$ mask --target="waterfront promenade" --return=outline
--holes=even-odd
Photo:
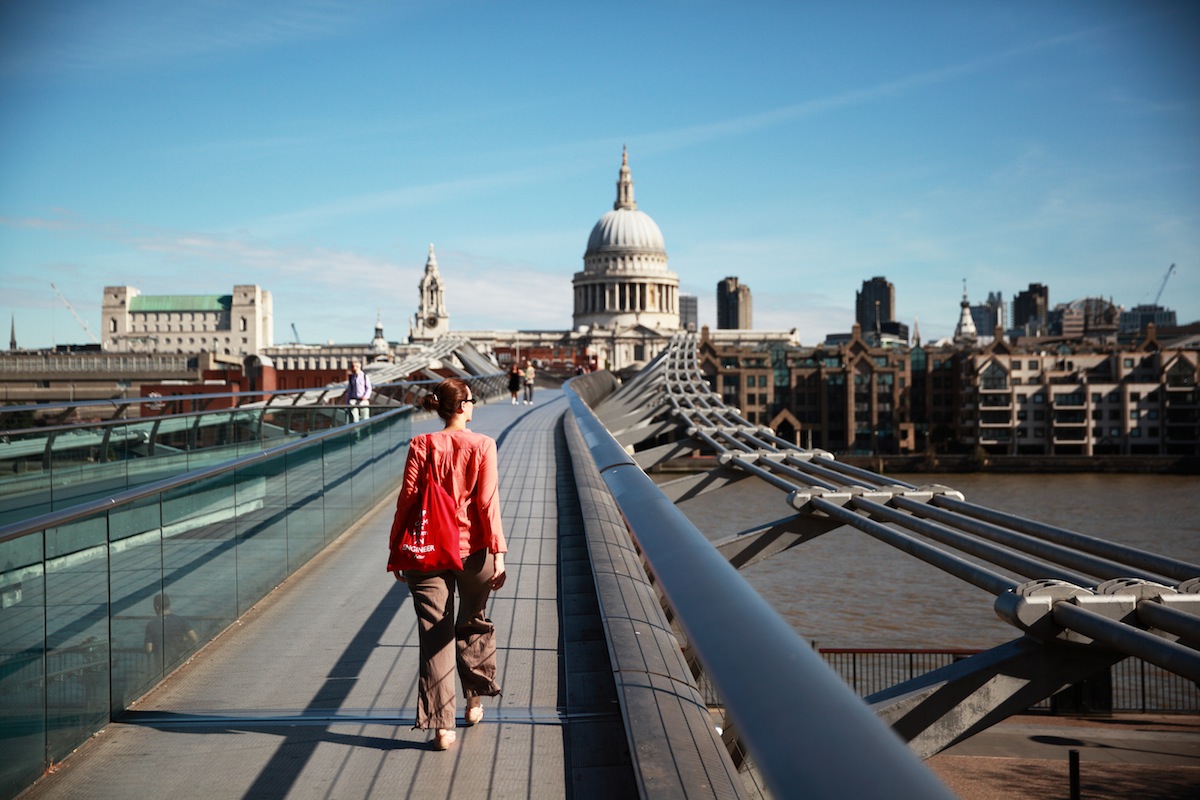
[[[416,703],[417,631],[407,589],[384,570],[393,498],[363,511],[363,520],[148,695],[120,720],[97,735],[22,797],[33,798],[187,798],[622,797],[637,796],[604,643],[585,598],[561,605],[559,594],[560,552],[580,526],[572,488],[560,480],[566,453],[556,445],[557,420],[566,407],[560,392],[542,391],[534,407],[496,403],[479,407],[472,428],[498,438],[503,518],[510,547],[508,583],[490,605],[499,632],[501,699],[487,702],[484,722],[461,730],[457,745],[447,753],[431,751],[426,732],[412,730]],[[441,427],[429,420],[414,422],[414,433]],[[564,641],[562,617],[569,617],[570,635]]]

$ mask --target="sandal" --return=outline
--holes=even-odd
[[[433,744],[434,750],[441,751],[447,750],[456,742],[456,731],[452,729],[437,729]]]
[[[478,696],[474,696],[467,699],[467,705],[464,717],[467,725],[474,725],[482,721],[484,714],[484,710],[481,704],[481,698]]]

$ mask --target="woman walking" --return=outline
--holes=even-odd
[[[535,368],[529,360],[526,360],[523,371],[524,385],[525,391],[524,404],[529,405],[533,405],[533,400],[535,377]]]
[[[446,379],[423,401],[426,410],[435,410],[445,423],[444,430],[412,438],[392,528],[388,569],[410,588],[419,628],[420,660],[416,728],[436,731],[432,746],[439,751],[449,748],[456,740],[456,695],[453,675],[457,672],[466,701],[465,722],[475,724],[483,718],[482,696],[497,696],[502,691],[496,681],[496,649],[493,623],[485,615],[489,594],[505,584],[504,554],[507,550],[500,517],[496,443],[490,437],[467,430],[476,401],[467,385],[459,379]],[[400,571],[395,566],[405,522],[417,501],[430,461],[433,478],[453,497],[457,511],[463,569],[432,572]]]
[[[511,395],[511,405],[518,405],[518,396],[521,389],[523,378],[523,374],[514,360],[508,376],[508,389]]]

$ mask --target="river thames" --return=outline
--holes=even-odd
[[[989,594],[851,528],[843,526],[741,572],[800,634],[821,647],[910,648],[988,648],[1017,637],[1020,632],[997,617]],[[913,485],[940,483],[961,491],[970,502],[1200,564],[1200,477],[1188,476],[1101,474],[1027,475],[974,473],[894,476]],[[744,480],[733,492],[719,492],[688,502],[682,509],[709,537],[716,538],[747,529],[749,522],[783,518],[790,512],[785,493],[757,480]]]

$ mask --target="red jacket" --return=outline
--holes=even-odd
[[[435,478],[456,502],[460,532],[460,555],[464,558],[485,547],[492,553],[506,553],[507,547],[502,528],[498,487],[497,453],[495,441],[488,436],[466,430],[443,431],[416,436],[411,440],[389,542],[390,553],[396,553],[403,526],[417,501],[420,482],[425,474],[427,460],[432,458]]]

